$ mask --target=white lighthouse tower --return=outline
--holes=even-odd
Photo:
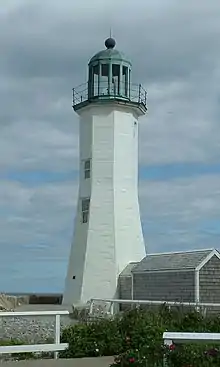
[[[131,79],[131,64],[128,58],[122,53],[116,50],[114,39],[110,38],[105,41],[106,49],[99,52],[91,58],[88,68],[88,83],[78,88],[73,88],[73,108],[80,117],[80,167],[79,190],[73,240],[69,260],[63,300],[63,304],[82,304],[93,298],[117,298],[117,288],[118,276],[128,263],[134,261],[140,261],[145,255],[145,247],[140,217],[138,197],[138,118],[146,113],[146,93],[141,86],[132,84]]]

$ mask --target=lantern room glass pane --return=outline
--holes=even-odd
[[[128,67],[124,66],[123,65],[122,74],[122,96],[123,94],[126,98],[128,95]]]
[[[109,64],[101,64],[101,68],[100,83],[100,95],[109,95]]]
[[[111,91],[113,95],[119,95],[120,93],[120,65],[116,64],[113,64],[112,67],[112,91]]]
[[[99,83],[99,66],[98,64],[94,66],[93,65],[92,72],[92,82],[93,80],[92,84],[93,86],[92,91],[93,91],[92,95],[94,96],[98,96],[99,94],[98,81]]]
[[[88,93],[89,99],[92,95],[93,97],[93,74],[92,76],[93,68],[91,67],[89,68],[89,72],[88,87]]]
[[[129,73],[128,88],[128,97],[131,98],[131,71],[129,68]]]

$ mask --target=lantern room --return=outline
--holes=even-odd
[[[115,49],[116,41],[112,38],[108,38],[105,42],[105,49],[95,54],[90,60],[88,66],[88,82],[73,89],[73,107],[75,111],[80,109],[89,103],[97,101],[110,101],[114,100],[119,102],[130,103],[139,108],[143,109],[144,114],[147,109],[147,94],[143,87],[140,84],[136,85],[132,83],[131,79],[132,69],[132,65],[130,61],[122,52]]]
[[[96,97],[104,98],[113,96],[114,97],[128,98],[129,100],[130,94],[131,70],[131,63],[124,55],[124,54],[115,49],[115,40],[109,37],[105,42],[106,49],[99,52],[90,59],[89,66],[88,95],[90,99]]]

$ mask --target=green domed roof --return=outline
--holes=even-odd
[[[97,61],[104,60],[113,60],[121,62],[122,61],[131,65],[131,62],[127,56],[123,53],[115,49],[114,50],[115,44],[115,40],[111,38],[108,38],[105,42],[106,49],[104,50],[102,50],[97,53],[90,59],[89,64],[94,63]]]

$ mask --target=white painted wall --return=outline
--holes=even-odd
[[[66,280],[63,303],[68,304],[84,303],[93,297],[102,298],[112,298],[117,297],[117,285],[118,275],[130,261],[140,261],[145,255],[145,248],[140,218],[138,198],[138,126],[136,112],[131,106],[121,107],[113,102],[111,106],[107,104],[94,104],[80,111],[80,176],[79,197],[75,222],[74,234]],[[81,223],[81,201],[82,197],[90,197],[90,214],[88,223]],[[83,165],[82,160],[92,158],[91,179],[84,179]]]

